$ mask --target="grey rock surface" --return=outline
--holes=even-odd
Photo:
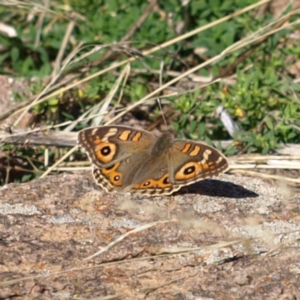
[[[0,299],[97,299],[156,299],[300,299],[300,194],[289,197],[282,187],[270,184],[258,179],[236,176],[224,175],[216,179],[202,181],[185,189],[174,196],[152,198],[133,196],[126,194],[107,194],[94,185],[90,173],[53,176],[23,184],[10,184],[0,188]]]

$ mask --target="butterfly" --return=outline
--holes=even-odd
[[[204,143],[190,140],[179,140],[175,139],[173,134],[169,132],[164,133],[158,136],[146,131],[124,126],[102,126],[81,130],[78,134],[78,143],[85,149],[93,167],[92,173],[97,184],[108,192],[114,191],[121,192],[139,193],[149,195],[170,195],[184,186],[189,185],[198,181],[218,175],[228,169],[228,162],[225,156],[213,147],[209,146]]]

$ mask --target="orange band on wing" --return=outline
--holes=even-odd
[[[123,177],[122,173],[117,171],[118,167],[120,166],[120,162],[116,163],[116,164],[109,168],[105,168],[101,169],[101,173],[107,177],[112,185],[117,186],[122,186],[122,181]]]
[[[201,150],[200,146],[196,145],[195,147],[194,145],[194,149],[189,153],[189,156],[197,156]]]
[[[138,142],[140,139],[142,135],[142,133],[140,132],[136,132],[132,138],[130,138],[130,133],[131,135],[133,131],[129,130],[126,130],[124,131],[117,137],[121,140],[125,141],[129,141]]]
[[[126,130],[122,132],[118,137],[120,140],[127,141],[129,140],[129,137],[132,131],[130,130]]]
[[[181,151],[182,153],[186,153],[190,150],[191,144],[190,143],[186,143],[184,147]]]
[[[189,162],[184,165],[184,166],[180,168],[178,172],[176,172],[175,176],[175,180],[180,181],[185,181],[195,177],[197,175],[202,171],[207,170],[209,170],[213,164],[214,163],[207,163],[203,164],[195,162]]]
[[[134,189],[146,189],[157,188],[162,189],[167,188],[172,186],[172,185],[169,180],[169,173],[166,173],[164,176],[157,180],[151,179],[148,180],[140,184],[136,184],[133,188]]]
[[[142,133],[141,132],[137,132],[133,137],[131,140],[135,142],[139,141],[142,135]]]

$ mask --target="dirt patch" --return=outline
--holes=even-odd
[[[225,175],[215,180],[206,180],[194,185],[174,196],[161,198],[140,197],[123,194],[106,194],[94,185],[90,173],[54,176],[24,184],[10,184],[0,189],[0,299],[100,299],[300,299],[300,245],[299,241],[300,219],[300,193],[288,199],[280,188],[257,179]],[[88,260],[84,259],[100,251],[98,255]]]

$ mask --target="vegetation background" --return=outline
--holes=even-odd
[[[203,140],[220,148],[227,139],[225,154],[257,153],[262,154],[272,153],[286,143],[298,144],[300,140],[300,102],[299,97],[300,59],[299,1],[210,0],[205,1],[187,0],[153,0],[53,1],[7,1],[0,3],[0,68],[1,78],[13,78],[17,84],[10,88],[13,92],[13,100],[2,97],[0,119],[3,128],[2,138],[10,134],[10,142],[4,141],[1,147],[1,184],[16,181],[26,181],[41,175],[59,161],[65,161],[55,170],[66,171],[76,170],[86,158],[79,150],[70,154],[68,146],[76,145],[76,131],[88,126],[96,126],[109,122],[132,125],[151,130],[163,130],[167,127],[174,129],[179,137]],[[235,132],[231,135],[222,121],[221,109],[233,119]],[[54,131],[56,138],[48,142],[28,143],[29,136],[51,135]],[[67,134],[72,137],[70,143],[66,145]],[[8,90],[2,83],[3,95]]]

